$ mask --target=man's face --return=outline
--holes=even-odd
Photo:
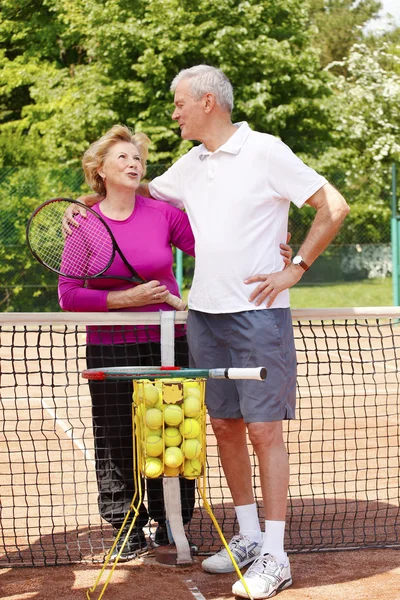
[[[205,121],[205,104],[204,97],[199,100],[195,99],[190,89],[190,81],[183,79],[176,88],[174,99],[175,109],[172,115],[172,119],[178,122],[181,130],[181,135],[182,139],[202,141],[204,135]]]

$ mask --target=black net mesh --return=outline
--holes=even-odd
[[[102,439],[114,428],[113,439],[119,443],[119,452],[128,456],[131,449],[127,432],[121,433],[120,426],[128,421],[126,399],[132,391],[117,382],[102,384],[97,397],[107,407],[100,416],[94,407],[93,390],[80,374],[85,367],[160,364],[159,326],[142,324],[139,313],[131,326],[117,325],[119,343],[126,336],[126,343],[87,346],[85,326],[67,322],[61,324],[63,315],[58,316],[56,324],[43,314],[43,325],[15,325],[3,318],[1,329],[0,466],[0,565],[33,566],[102,561],[112,543],[118,520],[125,509],[119,494],[119,478],[112,476],[107,482],[107,474],[117,470]],[[399,547],[400,432],[399,415],[399,322],[396,316],[317,319],[309,316],[294,319],[298,364],[298,419],[285,422],[285,437],[290,456],[291,474],[285,546],[289,552],[375,547]],[[219,460],[215,439],[207,423],[207,494],[216,517],[226,537],[230,537],[236,528],[234,508]],[[189,538],[204,555],[220,548],[220,539],[202,505],[198,493],[189,487],[182,492],[187,508],[185,522],[191,517],[191,493],[195,494],[194,512],[190,522],[185,525]],[[143,525],[147,536],[154,532],[157,519],[162,521],[156,490],[151,490],[152,497],[144,499]],[[258,503],[260,519],[264,519],[260,485],[254,468],[254,491]],[[111,325],[96,328],[97,339],[109,340],[114,330]],[[176,344],[176,363],[185,366],[185,347]],[[99,472],[99,457],[111,461],[104,474]],[[110,499],[100,494],[101,486],[114,489]],[[129,458],[119,469],[129,472]]]

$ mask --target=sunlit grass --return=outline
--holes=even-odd
[[[393,306],[392,278],[388,278],[384,279],[380,278],[378,279],[364,280],[356,282],[348,282],[331,285],[327,284],[308,286],[296,286],[290,290],[292,308],[317,308],[350,307],[385,306]]]
[[[354,282],[349,282],[334,284],[324,284],[308,286],[295,286],[290,290],[291,304],[292,308],[321,308],[344,307],[393,306],[392,278],[365,280]],[[189,290],[184,290],[183,295],[186,300]]]

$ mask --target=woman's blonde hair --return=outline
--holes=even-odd
[[[102,178],[99,174],[99,171],[102,167],[109,151],[115,144],[121,141],[129,142],[135,146],[139,153],[143,170],[143,177],[146,172],[146,163],[148,156],[148,148],[151,140],[143,133],[134,133],[129,127],[122,125],[115,125],[95,142],[94,141],[83,155],[82,164],[87,184],[97,193],[102,196],[106,196],[106,189],[105,184]]]

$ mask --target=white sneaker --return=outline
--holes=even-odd
[[[279,564],[272,554],[265,554],[256,559],[255,561],[247,571],[244,577],[245,582],[254,600],[264,599],[269,598],[288,587],[292,584],[292,580],[289,561],[285,564]],[[240,579],[232,586],[232,594],[245,598],[249,597]]]
[[[240,534],[234,536],[230,542],[229,545],[230,550],[239,568],[240,569],[254,560],[260,555],[262,544],[262,542],[258,543],[250,539],[246,536]],[[213,573],[225,573],[234,572],[235,568],[229,555],[225,547],[220,552],[206,559],[202,563],[202,567],[206,572]]]

